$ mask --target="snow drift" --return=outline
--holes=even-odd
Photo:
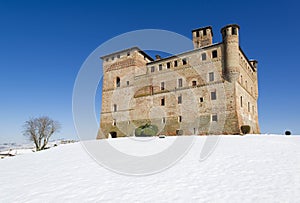
[[[0,202],[55,202],[59,201],[76,202],[114,201],[112,202],[129,201],[157,201],[161,202],[184,201],[190,202],[209,201],[251,202],[255,201],[300,202],[300,136],[290,136],[260,135],[258,136],[223,136],[212,154],[205,161],[199,162],[199,156],[202,145],[205,140],[205,136],[199,136],[187,154],[177,163],[172,167],[162,172],[153,175],[136,177],[117,174],[102,167],[91,158],[79,143],[63,145],[39,152],[21,155],[0,160]],[[156,148],[162,149],[163,144],[158,145],[154,143],[168,143],[173,141],[174,137],[167,137],[163,139],[158,138],[157,142],[132,146],[127,138],[115,139],[116,146],[133,153],[142,150],[150,154]]]

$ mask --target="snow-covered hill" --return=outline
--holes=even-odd
[[[199,156],[202,145],[206,138],[202,136],[196,137],[196,141],[186,156],[172,167],[160,173],[152,175],[139,177],[120,175],[103,168],[90,157],[79,143],[62,145],[44,151],[17,156],[0,160],[0,202],[93,202],[97,201],[130,202],[136,201],[141,202],[171,202],[175,201],[184,202],[197,202],[201,201],[218,202],[226,201],[231,202],[300,202],[300,136],[278,136],[260,135],[258,136],[222,136],[214,152],[204,162],[199,162]],[[113,142],[120,142],[119,147],[129,148],[132,153],[136,150],[142,150],[137,145],[131,146],[128,138],[118,139]],[[153,142],[149,142],[149,146],[145,147],[145,142],[141,148],[146,150],[155,148],[157,142],[172,142],[175,137],[169,137]]]

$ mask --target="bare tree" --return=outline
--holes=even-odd
[[[53,120],[46,116],[36,118],[32,118],[25,122],[24,126],[24,130],[23,134],[28,137],[29,137],[30,140],[34,142],[37,151],[43,150],[46,146],[49,140],[49,139],[54,133],[59,131],[61,127],[59,122]]]

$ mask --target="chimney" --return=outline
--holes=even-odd
[[[160,60],[161,58],[161,56],[159,55],[155,55],[156,59],[156,60]]]

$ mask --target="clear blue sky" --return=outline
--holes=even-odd
[[[192,29],[209,25],[213,26],[214,36],[214,42],[221,42],[220,30],[225,24],[236,23],[241,26],[240,35],[241,46],[249,58],[256,58],[259,62],[259,113],[261,133],[282,133],[289,128],[293,133],[300,134],[299,115],[300,88],[299,44],[300,39],[299,14],[299,3],[289,1],[213,1],[209,0],[199,1],[115,1],[61,1],[55,0],[31,1],[0,0],[0,7],[0,143],[10,141],[25,142],[21,132],[24,121],[31,117],[43,115],[48,115],[52,118],[61,122],[63,127],[61,133],[53,138],[72,138],[77,139],[72,117],[72,92],[77,73],[87,56],[102,43],[115,36],[130,31],[149,28],[169,30],[186,36],[190,38]],[[100,106],[96,109],[100,111]]]

